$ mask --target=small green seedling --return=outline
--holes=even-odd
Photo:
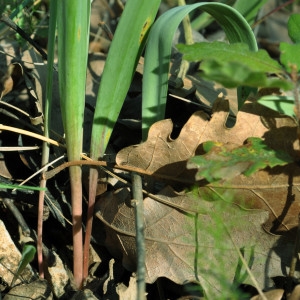
[[[19,277],[20,275],[30,262],[32,262],[35,256],[36,250],[36,249],[33,245],[27,244],[26,243],[23,247],[21,260],[20,260],[17,271],[16,272],[14,276],[12,281],[11,286],[13,286],[15,282]]]

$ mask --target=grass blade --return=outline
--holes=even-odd
[[[115,123],[117,119],[128,90],[147,37],[148,31],[154,20],[158,10],[160,2],[159,0],[129,0],[126,4],[112,42],[108,55],[101,80],[101,84],[97,98],[92,132],[91,151],[91,157],[96,160],[103,155],[110,137]]]

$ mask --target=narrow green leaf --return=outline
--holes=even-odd
[[[257,15],[260,9],[268,0],[255,0],[249,1],[241,0],[237,0],[233,6],[236,9],[242,14],[249,24],[251,24],[254,22]]]
[[[229,6],[219,3],[213,3],[203,2],[184,6],[176,7],[168,11],[164,14],[156,21],[151,30],[148,41],[145,54],[145,61],[143,85],[143,106],[142,110],[143,126],[143,139],[145,140],[149,127],[155,122],[164,118],[166,100],[168,85],[168,75],[170,56],[173,37],[176,30],[183,18],[189,13],[195,9],[200,8],[214,17],[224,30],[227,36],[228,40],[232,43],[242,42],[246,43],[251,51],[257,51],[257,46],[255,37],[249,25],[239,12]]]
[[[57,28],[58,44],[59,76],[59,84],[61,107],[68,157],[68,161],[79,160],[82,152],[83,134],[83,120],[85,104],[85,95],[86,75],[88,51],[90,20],[90,14],[91,0],[60,0],[58,3],[58,24]],[[70,177],[72,210],[73,234],[73,263],[74,281],[77,288],[80,289],[83,283],[83,252],[82,229],[82,175],[80,166],[71,166],[69,169]]]
[[[295,108],[295,101],[294,97],[290,96],[275,96],[272,95],[268,96],[264,96],[260,98],[257,102],[271,109],[280,113],[291,117],[295,117],[294,106]]]
[[[47,76],[46,93],[46,97],[44,113],[45,118],[44,127],[44,135],[47,137],[51,136],[49,134],[51,126],[51,113],[52,105],[53,83],[53,69],[54,65],[55,43],[56,32],[57,16],[57,0],[52,0],[50,3],[50,9],[51,17],[49,20],[48,43],[48,48],[47,46],[48,54],[47,52],[48,57],[47,66]],[[48,157],[42,164],[48,163]],[[43,156],[50,156],[48,154]]]
[[[204,178],[210,182],[221,180],[228,180],[242,174],[249,176],[261,169],[268,167],[274,167],[280,165],[285,165],[294,161],[289,155],[282,151],[270,149],[260,138],[253,137],[248,139],[246,144],[242,146],[235,146],[231,144],[226,144],[215,142],[208,142],[204,143],[204,149],[207,153],[203,155],[191,158],[188,167],[193,168],[197,166],[198,169],[197,178]]]
[[[36,248],[32,245],[28,244],[25,244],[23,247],[22,252],[22,256],[18,266],[18,268],[13,278],[11,285],[15,284],[14,283],[18,278],[22,272],[26,267],[34,258],[36,252]]]
[[[141,53],[147,38],[149,30],[155,18],[160,4],[160,0],[129,0],[126,4],[112,42],[105,65],[97,98],[93,124],[91,146],[91,158],[96,159],[102,157],[106,148],[114,126],[116,122],[127,93]]]
[[[281,53],[280,60],[281,62],[290,73],[292,70],[291,66],[294,65],[297,67],[297,71],[299,72],[300,68],[300,54],[299,56],[300,50],[300,43],[298,44],[289,44],[285,42],[281,42],[280,45],[280,49]]]
[[[267,73],[258,71],[256,71],[254,67],[250,69],[247,65],[239,62],[221,61],[211,59],[205,60],[201,63],[200,68],[203,72],[201,76],[205,79],[218,82],[227,88],[233,88],[247,84],[247,86],[256,87],[274,87],[281,88],[285,90],[291,90],[293,87],[292,82],[287,80],[276,77],[268,77]]]
[[[15,189],[28,190],[39,191],[43,191],[47,190],[46,188],[38,187],[23,185],[7,184],[1,184],[0,182],[0,189]]]
[[[82,132],[83,116],[85,100],[85,92],[86,72],[88,48],[89,30],[89,22],[90,0],[79,1],[67,0],[58,1],[58,46],[59,68],[59,83],[61,103],[62,114],[65,133],[68,156],[68,160],[79,160],[82,149]]]
[[[224,42],[214,41],[216,42],[208,43],[206,42],[196,43],[192,45],[177,45],[177,47],[184,55],[184,59],[191,61],[199,61],[206,60],[210,59],[220,63],[235,62],[240,64],[246,67],[250,70],[257,72],[282,73],[283,69],[277,61],[271,58],[265,50],[259,50],[256,52],[251,51],[247,44],[242,43],[228,44]]]
[[[288,33],[291,39],[294,43],[300,43],[300,14],[292,14],[289,19],[288,22]]]
[[[95,160],[103,157],[115,124],[132,80],[138,62],[146,41],[149,31],[156,16],[160,4],[160,0],[128,0],[116,30],[107,58],[102,76],[96,104],[93,122],[91,138],[90,153],[91,158]],[[89,249],[89,241],[92,228],[93,208],[95,200],[98,175],[97,169],[91,167],[89,175],[89,207],[87,219],[86,236],[84,248],[85,252]],[[84,263],[84,274],[88,274],[88,260],[86,259]]]
[[[233,8],[234,8],[241,13],[248,23],[251,24],[254,22],[259,10],[268,0],[256,0],[248,1],[242,0],[238,0],[234,3]],[[210,15],[206,13],[202,13],[199,17],[192,21],[192,28],[197,31],[205,27],[210,24],[213,20],[211,16]],[[229,2],[226,0],[222,0],[218,2],[224,3]]]

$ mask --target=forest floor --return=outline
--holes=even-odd
[[[290,137],[296,130],[289,120],[276,115],[269,118],[276,121],[276,130],[268,129],[261,119],[264,113],[256,107],[252,98],[239,113],[233,128],[228,119],[229,103],[236,103],[236,92],[202,80],[195,69],[191,69],[180,88],[173,87],[171,75],[165,120],[154,124],[145,143],[141,144],[141,115],[143,60],[141,59],[111,138],[107,153],[107,163],[142,167],[147,164],[147,170],[156,173],[157,177],[145,176],[144,181],[148,194],[144,201],[145,218],[147,299],[204,299],[202,288],[209,293],[210,299],[260,299],[254,283],[249,277],[240,284],[245,272],[232,243],[240,248],[259,286],[266,292],[265,299],[300,299],[297,276],[288,276],[298,223],[300,171],[294,164],[285,169],[263,170],[247,179],[240,175],[234,182],[238,199],[230,203],[214,204],[216,195],[228,196],[228,188],[221,185],[194,187],[196,174],[185,166],[190,154],[201,153],[201,143],[210,140],[242,144],[249,137],[261,137],[281,143],[284,137]],[[89,277],[82,291],[75,291],[72,276],[72,236],[69,176],[67,168],[48,180],[45,203],[43,236],[45,263],[45,280],[38,279],[38,267],[36,258],[11,286],[19,263],[23,243],[36,242],[38,192],[0,189],[0,289],[3,299],[136,299],[136,285],[135,216],[130,204],[131,194],[127,185],[119,181],[119,176],[130,183],[130,173],[110,168],[115,175],[108,179],[108,191],[97,198],[90,255]],[[5,26],[0,28],[0,85],[1,91],[0,112],[1,124],[38,133],[42,127],[40,122],[43,109],[42,100],[45,92],[47,65],[31,45],[18,37],[14,31]],[[92,4],[91,29],[87,75],[83,152],[88,154],[92,119],[101,76],[111,41],[104,27],[98,24],[105,24],[114,32],[122,11],[121,1],[94,0]],[[0,184],[20,183],[40,169],[41,145],[35,138],[2,129],[0,133]],[[282,9],[267,17],[255,30],[259,47],[266,49],[275,60],[279,57],[279,42],[290,42],[287,32],[287,20],[292,10]],[[48,1],[40,1],[39,9],[33,13],[24,8],[25,22],[23,28],[43,49],[47,49]],[[52,112],[53,138],[59,142],[64,133],[61,119],[57,80],[55,77],[53,87],[54,102]],[[216,22],[194,33],[194,41],[224,40],[224,34]],[[85,196],[83,203],[84,217],[87,209],[88,168],[84,167],[83,184]],[[279,1],[269,1],[260,13],[261,17],[280,5]],[[170,74],[174,75],[181,58],[180,54],[174,50]],[[65,155],[65,149],[52,147],[51,161]],[[182,27],[174,37],[174,45],[184,41]],[[172,7],[172,0],[161,3],[160,14]],[[26,183],[35,186],[39,186],[39,175]],[[230,112],[234,115],[236,108],[232,104]],[[65,157],[52,167],[60,166]],[[227,229],[219,225],[225,222]]]

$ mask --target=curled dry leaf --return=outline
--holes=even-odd
[[[261,210],[242,210],[238,206],[221,201],[212,202],[204,201],[199,197],[195,197],[195,193],[181,194],[176,193],[169,186],[156,195],[170,204],[162,204],[148,197],[144,201],[144,214],[146,253],[146,279],[148,283],[152,283],[159,277],[166,277],[177,283],[181,284],[187,281],[198,281],[209,295],[214,296],[223,290],[218,275],[213,270],[224,270],[224,277],[231,283],[233,279],[242,278],[245,269],[237,275],[236,271],[241,262],[233,245],[232,239],[239,249],[243,249],[244,256],[248,263],[253,275],[262,287],[271,286],[270,278],[275,275],[282,274],[282,267],[286,268],[291,260],[289,256],[292,252],[292,244],[288,243],[286,239],[270,235],[262,230],[261,225],[268,217],[268,212]],[[130,200],[130,191],[124,188],[109,194],[96,204],[96,215],[106,226],[106,247],[116,258],[122,258],[124,267],[132,271],[136,269],[135,224],[134,209],[129,206]],[[245,275],[245,283],[254,284]],[[182,210],[172,208],[173,204],[183,208]],[[193,210],[199,213],[186,213]]]

